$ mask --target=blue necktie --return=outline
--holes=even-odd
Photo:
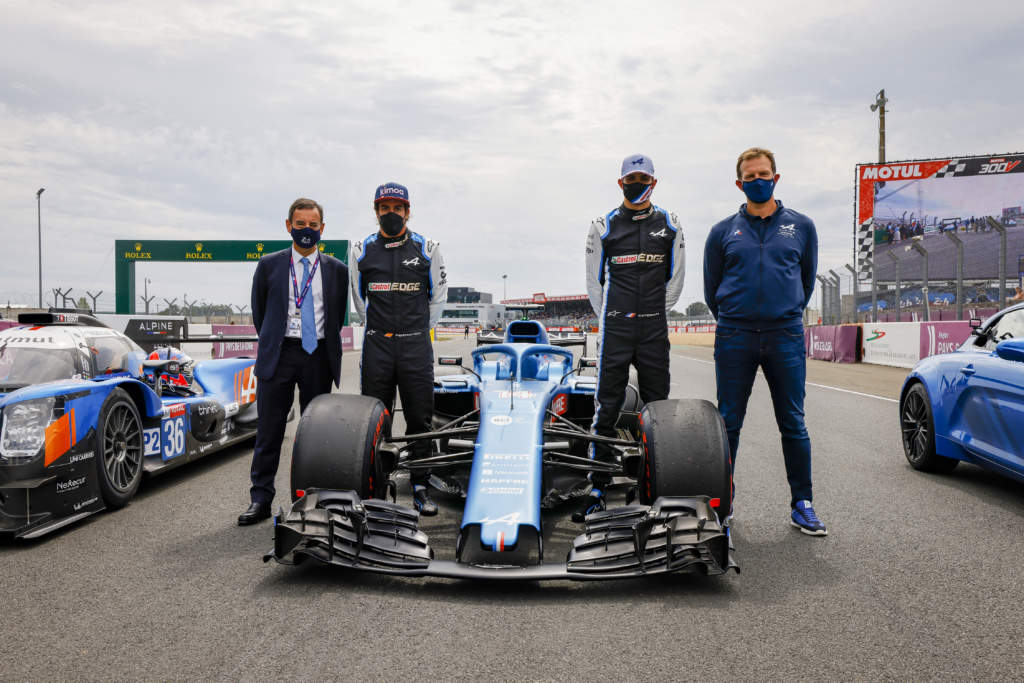
[[[302,347],[308,354],[312,354],[315,350],[318,343],[313,298],[314,300],[312,283],[307,290],[302,302],[301,309],[301,343]],[[301,261],[303,268],[303,283],[309,282],[309,262],[307,258],[302,258]]]

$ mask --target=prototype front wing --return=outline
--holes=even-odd
[[[740,570],[732,558],[727,535],[706,497],[663,497],[650,506],[634,505],[596,513],[587,517],[584,533],[576,538],[565,564],[543,563],[543,552],[538,553],[539,562],[523,566],[497,563],[479,564],[456,561],[435,560],[427,536],[419,528],[419,513],[407,507],[378,500],[361,500],[354,491],[310,490],[286,512],[282,511],[274,518],[274,549],[263,557],[284,564],[297,564],[309,558],[328,564],[384,574],[506,580],[590,580],[635,578],[695,568],[709,575],[723,574],[730,569]]]

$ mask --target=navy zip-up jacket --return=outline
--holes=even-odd
[[[736,214],[716,224],[711,230],[705,246],[704,265],[705,301],[720,325],[752,330],[772,330],[801,324],[803,311],[812,295],[816,276],[818,243],[814,222],[804,214],[786,208],[777,200],[778,208],[772,215],[764,219],[748,214],[744,203]]]

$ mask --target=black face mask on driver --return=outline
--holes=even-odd
[[[623,183],[622,189],[625,199],[631,203],[636,204],[641,204],[650,197],[650,191],[652,187],[652,183],[645,183],[638,182],[634,183]]]
[[[405,218],[399,214],[394,212],[390,212],[382,215],[378,218],[381,229],[387,236],[392,237],[397,236],[402,230],[405,224]]]

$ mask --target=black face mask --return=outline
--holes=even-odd
[[[645,183],[637,182],[635,183],[623,183],[622,187],[625,199],[631,203],[635,204],[639,204],[649,199],[649,194],[645,196],[652,183]]]
[[[389,237],[397,236],[402,230],[405,224],[405,218],[397,213],[393,212],[389,212],[380,216],[378,220],[382,231]]]

